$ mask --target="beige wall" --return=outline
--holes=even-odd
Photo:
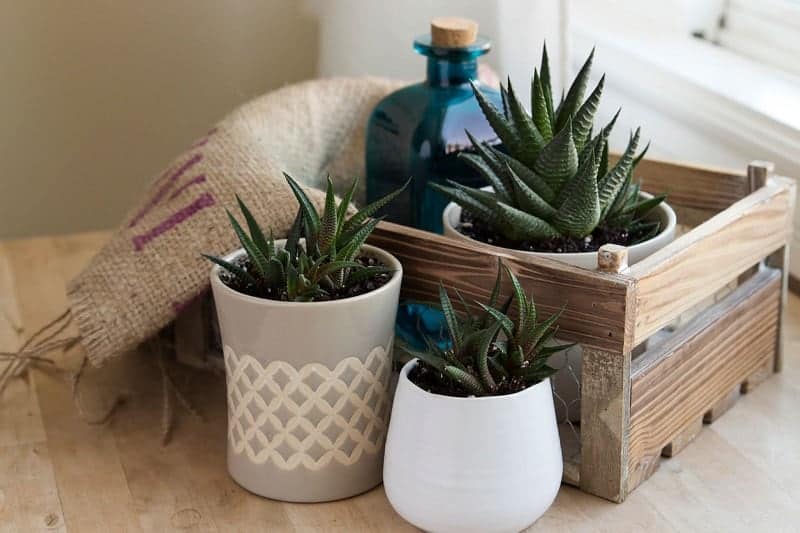
[[[316,21],[302,10],[302,3],[288,0],[159,0],[118,1],[0,0],[0,229],[0,238],[69,232],[115,226],[147,183],[170,159],[237,104],[277,86],[313,76],[316,69],[317,33]]]

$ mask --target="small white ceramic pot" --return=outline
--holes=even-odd
[[[384,464],[384,485],[387,497],[393,507],[405,520],[426,531],[470,533],[518,532],[536,521],[552,503],[558,491],[562,476],[562,457],[549,379],[512,395],[485,397],[453,397],[429,393],[410,381],[407,375],[416,363],[414,360],[403,366],[395,395]]]
[[[403,268],[395,257],[377,248],[366,245],[362,252],[378,259],[395,271],[386,284],[371,292],[346,299],[322,302],[287,302],[264,299],[242,294],[228,287],[219,279],[220,267],[214,266],[210,276],[219,322],[226,369],[228,408],[228,466],[231,477],[246,489],[259,495],[284,501],[315,502],[346,498],[373,488],[381,482],[383,450],[391,400],[389,393],[394,328]],[[238,250],[224,259],[232,261],[245,252]]]
[[[462,208],[457,204],[451,201],[446,207],[443,213],[444,236],[468,241],[472,243],[490,247],[523,257],[532,255],[560,261],[575,266],[595,271],[597,267],[597,252],[565,253],[552,253],[523,251],[498,247],[477,241],[463,234],[456,229],[460,223]],[[670,243],[675,238],[676,216],[674,211],[667,203],[663,202],[653,210],[651,216],[661,222],[661,232],[651,239],[635,245],[628,247],[628,258],[629,264],[634,264]],[[641,192],[642,199],[653,198],[650,194]]]
[[[556,403],[557,419],[561,421],[568,419],[576,422],[580,420],[580,387],[582,352],[582,347],[577,345],[567,351],[566,355],[557,355],[552,358],[551,366],[559,370],[553,377],[554,390],[560,399]],[[567,253],[551,253],[524,251],[498,247],[477,241],[463,234],[456,229],[460,223],[462,208],[452,201],[446,207],[443,213],[444,234],[449,237],[466,241],[523,257],[535,256],[560,261],[577,267],[593,270],[597,269],[597,252]],[[660,221],[662,229],[653,239],[628,247],[628,264],[634,264],[662,248],[674,240],[676,227],[676,216],[674,211],[667,203],[663,202],[653,210],[651,216]],[[649,193],[639,193],[643,199],[653,198]]]

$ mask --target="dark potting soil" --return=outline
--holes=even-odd
[[[531,241],[513,241],[499,234],[484,221],[476,218],[466,211],[462,211],[461,220],[457,230],[466,236],[485,243],[500,247],[525,251],[551,253],[567,253],[596,252],[603,244],[613,244],[627,246],[640,242],[644,236],[644,231],[630,233],[627,229],[610,227],[606,225],[600,225],[588,236],[584,238],[577,238],[560,236],[543,240]]]
[[[260,285],[246,284],[223,269],[220,273],[220,279],[225,285],[238,292],[256,297],[273,300],[288,301],[288,297],[285,288],[277,288]],[[329,295],[315,298],[315,302],[337,300],[353,297],[373,291],[384,285],[391,279],[394,272],[382,273],[341,290],[329,290]],[[367,256],[360,256],[354,260],[364,266],[386,266],[383,262],[373,257]],[[233,262],[249,273],[254,272],[254,268],[248,256],[243,256]]]
[[[447,396],[462,397],[474,396],[474,394],[462,388],[458,383],[429,365],[419,360],[416,365],[411,369],[408,375],[409,380],[422,389],[428,392]],[[511,377],[513,378],[501,380],[497,384],[497,389],[487,394],[487,396],[498,396],[516,393],[529,387],[520,377]],[[471,373],[476,374],[473,368],[467,367]]]

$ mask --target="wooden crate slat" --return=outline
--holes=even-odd
[[[714,293],[747,269],[786,243],[791,233],[794,196],[794,182],[781,178],[773,178],[769,185],[760,189],[630,268],[628,274],[637,279],[634,345],[640,343],[684,312]]]
[[[669,197],[668,201],[671,205],[713,212],[722,211],[751,192],[748,178],[743,173],[697,166],[687,166],[679,163],[645,159],[636,167],[636,177],[641,177],[642,190],[654,194],[667,193]]]
[[[628,436],[631,381],[630,377],[631,361],[630,351],[623,354],[588,348],[584,348],[582,358],[581,409],[581,458],[579,484],[581,490],[619,503],[626,497],[625,488],[628,473]]]
[[[630,434],[628,444],[628,492],[649,476],[665,446],[679,437],[711,408],[726,398],[729,393],[771,361],[775,354],[775,337],[777,330],[780,304],[781,276],[778,270],[764,268],[722,301],[702,313],[683,329],[633,362],[631,376]]]
[[[391,252],[402,262],[404,269],[402,294],[404,298],[428,301],[437,300],[440,279],[449,288],[458,288],[468,302],[488,299],[496,277],[498,256],[514,271],[527,291],[533,292],[537,308],[545,315],[555,312],[566,303],[566,309],[559,322],[559,338],[606,350],[621,351],[630,344],[630,336],[626,337],[626,311],[632,301],[633,280],[624,276],[604,274],[574,267],[555,261],[539,258],[521,258],[486,247],[468,245],[456,240],[395,224],[382,222],[367,242]]]

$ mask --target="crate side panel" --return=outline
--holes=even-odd
[[[791,235],[792,188],[776,180],[772,185],[762,188],[689,232],[649,257],[631,267],[629,274],[638,279],[636,298],[636,312],[633,345],[640,343],[684,312],[715,293],[747,269],[785,244]]]
[[[515,272],[527,292],[533,293],[540,316],[546,316],[557,311],[565,304],[567,308],[559,321],[559,338],[602,349],[622,352],[631,340],[632,320],[627,311],[635,281],[626,276],[602,274],[539,258],[526,259],[498,252],[488,247],[472,246],[441,236],[389,223],[381,223],[368,241],[395,255],[404,267],[403,298],[425,301],[437,301],[440,280],[448,288],[457,288],[468,302],[487,300],[495,283],[498,256]],[[510,294],[509,280],[505,279],[504,294]]]
[[[688,325],[650,353],[646,353],[634,363],[632,371],[629,444],[628,491],[632,490],[651,473],[664,447],[677,438],[716,404],[774,357],[778,322],[781,283],[779,271],[765,268],[722,301],[698,316]]]
[[[672,206],[684,207],[709,212],[720,212],[750,193],[749,183],[745,174],[732,171],[646,158],[637,165],[635,175],[641,180],[642,190],[653,194],[668,193],[668,201]]]

